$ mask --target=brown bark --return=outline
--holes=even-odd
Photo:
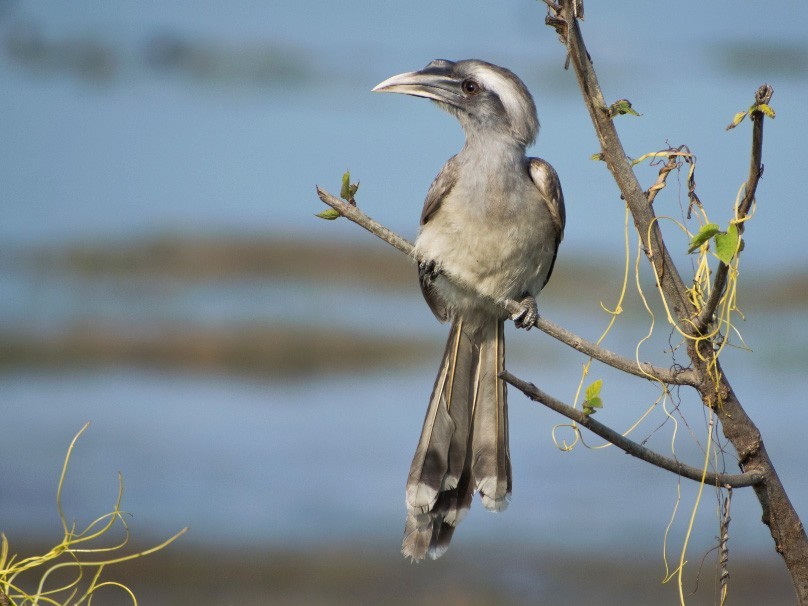
[[[686,287],[666,248],[651,205],[628,161],[605,102],[573,11],[573,0],[560,0],[557,10],[548,15],[548,24],[555,27],[566,47],[602,148],[602,156],[619,187],[634,219],[635,226],[643,241],[646,254],[654,269],[663,295],[669,303],[680,328],[693,337],[699,337],[711,318],[715,303],[708,299],[706,317],[700,316],[688,296]],[[794,509],[767,453],[759,431],[744,410],[717,361],[712,369],[708,361],[713,359],[714,345],[710,339],[690,339],[688,350],[695,371],[700,378],[696,387],[705,406],[711,407],[719,418],[723,433],[736,450],[742,471],[761,475],[763,479],[754,489],[763,510],[762,521],[769,527],[777,550],[782,556],[791,576],[800,606],[808,606],[808,540],[802,522]],[[750,176],[744,198],[739,208],[739,214],[748,213],[762,169],[761,157],[763,113],[753,111],[753,145]],[[722,292],[726,284],[726,266],[721,265],[716,273],[715,290]],[[755,103],[767,102],[771,95],[770,87],[763,86],[757,93]]]

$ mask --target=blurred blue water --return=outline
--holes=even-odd
[[[0,74],[6,84],[0,110],[6,119],[0,157],[5,209],[0,235],[5,244],[132,236],[156,231],[297,231],[311,235],[357,237],[355,230],[311,221],[320,204],[312,194],[314,182],[333,189],[347,166],[362,183],[360,202],[369,213],[412,236],[422,198],[433,175],[463,141],[455,121],[422,100],[372,95],[369,88],[391,73],[417,68],[436,56],[476,56],[509,65],[524,77],[537,99],[543,129],[535,152],[550,159],[563,179],[570,218],[564,246],[569,250],[619,252],[623,209],[607,171],[589,158],[598,148],[570,72],[564,72],[562,49],[542,23],[544,11],[533,2],[507,4],[414,2],[392,7],[359,3],[295,2],[289,0],[263,5],[236,2],[219,9],[193,10],[180,0],[149,8],[130,1],[83,10],[57,2],[17,5],[0,21],[5,44],[22,27],[33,22],[43,41],[59,50],[73,39],[96,39],[113,59],[111,75],[98,83],[63,65],[0,54]],[[757,86],[768,79],[774,85],[777,119],[766,128],[765,176],[760,188],[758,214],[747,236],[751,260],[767,266],[802,264],[807,245],[797,230],[783,229],[782,216],[803,216],[805,195],[795,187],[791,168],[806,134],[802,103],[808,90],[808,78],[799,64],[733,64],[725,56],[734,43],[753,51],[779,44],[803,57],[808,56],[799,17],[808,11],[804,3],[792,2],[790,21],[775,24],[719,5],[700,5],[697,20],[679,6],[590,7],[584,27],[608,98],[628,97],[644,116],[620,121],[626,149],[631,157],[685,142],[698,157],[697,189],[714,221],[724,224],[748,167],[749,127],[726,133],[724,128],[736,111],[748,107]],[[174,40],[191,58],[162,70],[147,61],[156,38]],[[251,70],[257,50],[299,70],[299,75]],[[671,179],[672,195],[658,199],[659,213],[678,217],[685,192]],[[213,67],[193,71],[194,52]],[[718,37],[708,24],[719,17],[725,28]],[[654,182],[656,168],[641,170],[647,184]],[[238,77],[219,77],[228,65]],[[779,247],[765,245],[776,236]]]
[[[123,472],[126,488],[124,507],[134,514],[131,525],[138,537],[160,535],[191,525],[190,541],[224,544],[262,543],[278,546],[320,541],[369,541],[375,537],[393,545],[399,539],[403,512],[403,484],[430,387],[427,370],[415,372],[284,385],[161,375],[125,371],[63,376],[28,374],[0,378],[6,432],[0,474],[4,479],[3,529],[13,540],[38,536],[56,527],[54,492],[61,456],[72,434],[87,419],[94,423],[76,448],[63,500],[69,517],[86,524],[113,504],[117,471]],[[514,500],[504,515],[485,514],[477,503],[461,534],[470,538],[521,540],[568,546],[634,544],[639,551],[657,551],[676,498],[676,479],[612,450],[563,453],[553,448],[548,430],[561,420],[513,395],[511,399],[511,438],[515,475]],[[740,381],[738,387],[753,416],[760,421],[772,455],[799,511],[805,516],[808,496],[804,475],[792,452],[808,419],[796,400],[801,387],[794,384],[777,389],[777,418],[769,419],[766,396]],[[739,490],[734,502],[733,537],[735,550],[770,551],[770,541],[759,521],[759,507],[752,495]],[[645,407],[637,386],[626,390],[613,380],[607,383],[607,410],[602,419],[623,427]],[[552,364],[528,375],[552,392],[564,395],[563,377],[573,374]],[[708,545],[716,532],[713,496],[709,489],[699,516],[699,545]],[[696,464],[701,459],[697,451],[685,444],[676,449],[679,456]],[[694,502],[693,483],[684,483],[682,508],[689,509]],[[670,425],[651,443],[666,452]],[[690,405],[689,414],[698,419],[698,407]],[[681,531],[684,517],[680,514],[676,526]]]
[[[400,296],[398,302],[361,293],[342,299],[344,325],[363,329],[362,319],[384,318],[393,303],[402,312],[408,335],[435,338],[434,352],[413,368],[372,372],[358,376],[310,378],[304,381],[269,381],[114,369],[102,371],[13,373],[0,376],[5,431],[0,473],[5,482],[1,524],[9,535],[37,536],[58,526],[53,496],[60,463],[71,435],[88,419],[94,423],[77,446],[64,496],[68,515],[86,523],[113,504],[116,472],[122,471],[126,485],[124,507],[135,514],[130,524],[138,537],[161,535],[190,524],[188,541],[223,544],[257,543],[283,546],[322,541],[384,541],[394,548],[401,531],[404,483],[446,330],[433,321],[415,294]],[[503,515],[489,515],[476,505],[461,534],[469,539],[527,541],[568,548],[624,544],[640,551],[659,552],[665,526],[676,501],[677,479],[611,449],[591,451],[580,447],[566,455],[552,445],[552,427],[564,421],[511,391],[511,443],[515,474],[514,500]],[[727,350],[724,364],[742,401],[757,422],[798,511],[806,515],[808,488],[795,449],[799,446],[808,415],[802,404],[806,333],[805,314],[760,314],[740,327],[753,352]],[[508,368],[565,400],[572,401],[584,359],[545,336],[509,333]],[[659,396],[654,386],[620,376],[595,363],[591,378],[603,378],[605,408],[597,414],[601,421],[625,429]],[[733,546],[738,550],[771,552],[770,540],[759,520],[759,506],[750,491],[736,491],[733,518]],[[666,406],[681,405],[676,456],[697,466],[703,458],[690,433],[703,445],[706,439],[701,405],[685,391]],[[544,302],[547,315],[592,339],[607,321],[594,310],[588,318],[554,300],[550,291]],[[664,453],[670,452],[673,427],[659,405],[634,436]],[[204,309],[198,298],[176,292],[167,297],[177,317],[195,312],[215,325],[229,321],[227,315]],[[713,491],[708,491],[698,518],[697,549],[707,549],[717,531]],[[629,354],[646,327],[622,320],[606,345]],[[643,350],[643,357],[669,364],[664,332]],[[683,483],[682,511],[693,507],[695,485]],[[231,303],[247,302],[255,291],[233,288]],[[296,302],[295,288],[273,291],[290,307]],[[672,542],[681,541],[686,515],[679,512]],[[768,328],[773,325],[790,327],[786,341]],[[725,462],[728,472],[736,469],[731,453]],[[570,431],[560,428],[558,439],[570,439]],[[795,357],[783,363],[783,347]],[[314,316],[314,326],[328,318]],[[587,435],[587,445],[600,442]]]
[[[305,238],[366,238],[353,225],[316,222],[315,182],[335,189],[346,166],[362,183],[359,201],[371,215],[412,237],[426,187],[443,162],[463,144],[455,122],[423,101],[370,95],[370,87],[391,74],[420,67],[433,58],[475,56],[508,65],[523,76],[536,96],[544,129],[535,151],[555,164],[564,182],[569,218],[563,254],[621,255],[623,212],[616,189],[602,166],[588,159],[598,148],[555,36],[544,27],[541,3],[434,3],[231,2],[216,8],[178,0],[160,3],[17,3],[0,15],[2,42],[32,23],[49,44],[90,37],[113,55],[110,71],[89,78],[65,66],[25,62],[0,52],[2,138],[0,162],[2,246],[36,246],[97,239],[112,241],[164,233],[296,233]],[[92,519],[114,501],[116,471],[125,474],[125,507],[135,513],[133,528],[145,534],[169,533],[190,523],[192,541],[284,544],[375,536],[397,548],[403,513],[403,485],[444,334],[418,298],[346,288],[327,293],[345,311],[346,329],[386,326],[394,309],[397,330],[436,338],[434,358],[408,371],[284,383],[140,372],[30,373],[0,375],[3,420],[0,527],[13,539],[57,524],[52,500],[62,456],[71,437],[87,419],[94,422],[75,453],[64,501],[68,514]],[[733,113],[748,106],[759,83],[772,81],[778,118],[766,125],[765,172],[756,216],[748,230],[746,256],[762,272],[803,266],[808,245],[799,228],[806,211],[804,189],[792,173],[808,128],[803,116],[808,80],[797,68],[728,66],[717,59],[723,46],[754,39],[756,44],[789,43],[804,51],[805,2],[790,2],[787,21],[756,19],[753,12],[700,3],[698,19],[680,5],[590,3],[584,29],[608,98],[629,97],[643,118],[620,120],[624,142],[630,156],[686,142],[698,156],[697,188],[713,219],[725,224],[748,165],[749,128],[723,132]],[[475,509],[457,537],[536,539],[551,545],[632,543],[656,551],[676,497],[676,480],[611,450],[561,453],[552,445],[549,430],[559,419],[512,395],[512,447],[516,478],[513,506],[499,517]],[[221,325],[257,320],[291,322],[300,311],[315,322],[330,322],[311,283],[236,280],[158,291],[132,280],[91,281],[51,274],[31,275],[7,270],[0,277],[0,325],[47,331],[86,319],[138,324],[154,320]],[[806,318],[803,313],[752,317],[743,331],[756,353],[729,352],[728,369],[749,412],[756,419],[799,511],[808,516],[808,490],[796,452],[808,419],[803,405]],[[566,399],[572,399],[582,361],[548,339],[519,335],[508,359],[512,369]],[[143,59],[150,40],[159,35],[212,48],[232,71],[157,71]],[[651,389],[615,376],[609,380],[604,419],[624,428],[656,397]],[[772,549],[753,496],[736,494],[733,535],[739,549]],[[278,48],[295,74],[266,79],[252,71],[257,50]],[[551,300],[547,315],[593,338],[603,324]],[[687,189],[672,178],[657,211],[677,217]],[[708,498],[699,518],[699,540],[707,546],[716,532],[714,502]],[[683,440],[676,452],[696,464],[699,450]],[[620,337],[612,347],[630,353],[637,335]],[[662,450],[668,448],[670,424],[651,439]],[[683,485],[683,511],[693,505],[693,486]],[[780,336],[800,356],[782,360]],[[691,402],[687,412],[699,422],[703,411]],[[716,42],[713,20],[720,16],[724,29]],[[656,169],[641,169],[646,183],[654,182]],[[783,336],[771,327],[789,326]]]

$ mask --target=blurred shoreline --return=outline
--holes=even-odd
[[[239,550],[184,545],[183,540],[151,555],[104,569],[101,579],[126,583],[142,604],[238,604],[242,606],[278,604],[303,606],[325,604],[381,604],[400,605],[462,604],[467,606],[498,604],[596,604],[603,606],[671,603],[677,591],[675,578],[664,585],[665,569],[661,554],[620,556],[593,552],[585,553],[502,544],[459,544],[442,559],[413,564],[399,555],[397,545],[361,544],[325,544],[301,548],[250,548]],[[730,556],[729,602],[738,606],[789,603],[794,597],[784,567],[774,558],[752,559]],[[688,564],[683,587],[689,606],[714,605],[718,575],[714,553]],[[131,604],[119,590],[102,590],[97,597],[105,605]],[[24,545],[18,552],[12,544],[12,552],[26,555],[43,549],[42,545]],[[127,552],[152,546],[142,545],[125,548]]]
[[[300,377],[323,373],[417,363],[436,346],[430,336],[409,332],[391,337],[389,331],[396,326],[398,309],[390,309],[390,321],[379,327],[369,319],[360,331],[341,320],[350,310],[329,302],[329,291],[336,288],[373,298],[419,299],[415,270],[405,257],[381,244],[317,241],[284,237],[199,237],[166,235],[149,239],[66,246],[0,250],[0,279],[11,279],[19,290],[14,309],[5,316],[15,319],[0,329],[0,370],[105,367],[122,365],[196,372],[276,377]],[[551,306],[576,307],[612,299],[619,287],[622,260],[592,259],[561,257],[545,297],[551,297]],[[160,307],[150,316],[151,305],[176,306],[186,290],[206,285],[222,293],[246,284],[261,284],[265,290],[251,296],[256,307],[283,306],[283,318],[269,311],[262,317],[236,318],[219,321],[201,321],[188,317],[173,317]],[[808,273],[774,278],[752,273],[741,275],[739,301],[745,311],[767,313],[786,311],[801,313],[808,307]],[[36,315],[43,283],[68,283],[64,288],[82,298],[74,311],[66,310],[62,322],[40,327]],[[312,285],[311,295],[297,294],[281,302],[279,292],[290,285],[297,293],[301,284]],[[106,307],[113,307],[117,297],[130,305],[116,316],[106,315]],[[318,318],[309,317],[304,304],[318,303]]]

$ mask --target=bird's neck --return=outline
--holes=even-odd
[[[510,134],[490,133],[467,134],[466,142],[459,155],[464,159],[469,160],[476,164],[488,163],[507,165],[520,163],[525,159],[526,146],[516,141]]]

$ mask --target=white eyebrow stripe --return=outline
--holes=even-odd
[[[480,65],[474,70],[473,75],[485,88],[496,93],[506,112],[511,124],[521,124],[528,120],[534,110],[525,101],[524,96],[516,88],[517,84],[504,75]]]

